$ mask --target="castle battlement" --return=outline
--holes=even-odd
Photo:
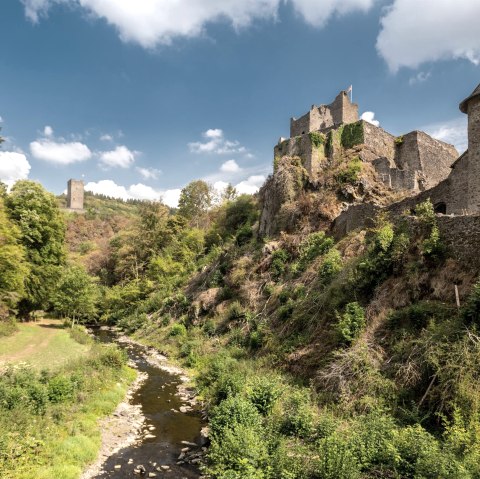
[[[298,119],[294,118],[290,119],[290,137],[300,136],[315,131],[325,131],[343,124],[353,123],[359,120],[358,111],[358,105],[350,102],[347,91],[341,91],[330,105],[319,105],[321,106],[312,105],[311,110]]]

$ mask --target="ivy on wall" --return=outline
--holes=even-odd
[[[341,136],[341,144],[345,149],[351,148],[356,145],[364,143],[364,133],[363,124],[360,120],[360,122],[353,123],[344,125],[343,130]]]

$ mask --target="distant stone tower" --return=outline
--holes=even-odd
[[[75,210],[83,210],[84,204],[84,185],[83,181],[79,180],[70,179],[68,182],[67,197],[67,208]]]
[[[480,212],[480,83],[472,94],[460,104],[460,110],[468,115],[468,172],[466,190],[467,202],[467,213],[471,214]]]

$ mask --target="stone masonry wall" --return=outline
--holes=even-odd
[[[82,210],[84,205],[84,186],[83,181],[69,180],[67,190],[67,208],[79,210]]]
[[[469,159],[468,194],[468,213],[476,213],[480,212],[480,95],[469,100],[468,105],[468,151]]]

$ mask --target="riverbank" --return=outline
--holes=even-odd
[[[87,469],[81,474],[81,479],[91,479],[104,472],[103,466],[107,459],[121,449],[133,444],[139,439],[142,428],[145,418],[139,405],[132,405],[131,400],[133,395],[140,387],[147,377],[146,373],[137,373],[136,379],[130,386],[124,400],[120,403],[112,414],[100,420],[99,427],[101,431],[101,447],[96,461],[87,467]]]
[[[125,397],[130,385],[136,379],[136,372],[126,365],[125,355],[116,347],[97,344],[90,342],[85,353],[80,357],[52,370],[39,373],[34,367],[23,364],[12,364],[0,378],[0,478],[5,479],[29,479],[33,477],[40,479],[78,479],[86,465],[96,460],[101,444],[100,419],[109,415]]]

